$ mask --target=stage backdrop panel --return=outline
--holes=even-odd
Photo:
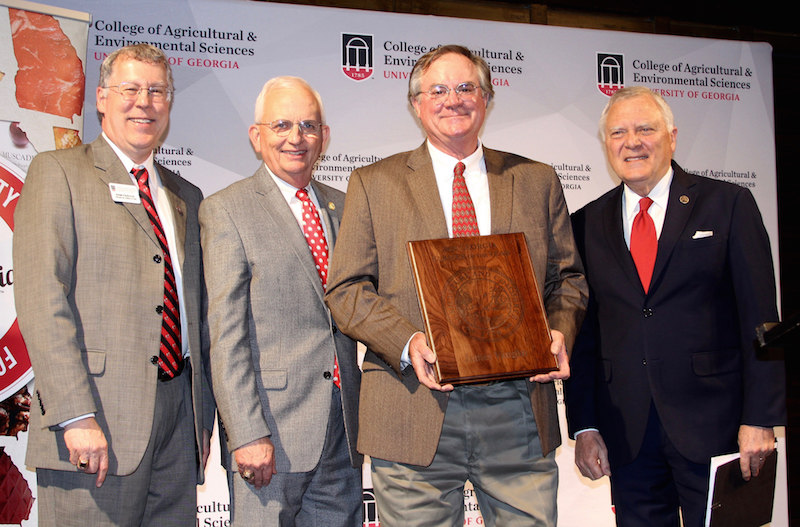
[[[609,172],[597,131],[597,119],[611,92],[624,85],[645,85],[661,92],[674,110],[679,131],[676,158],[687,170],[749,187],[757,197],[772,243],[777,264],[777,224],[771,48],[766,44],[566,28],[232,0],[143,0],[132,4],[116,0],[50,0],[53,5],[88,11],[92,16],[88,45],[86,107],[92,109],[100,62],[112,49],[135,42],[149,42],[166,50],[174,67],[176,91],[169,134],[156,157],[164,164],[200,186],[207,195],[253,173],[260,163],[248,142],[247,129],[253,120],[255,98],[264,82],[276,75],[300,75],[322,94],[332,140],[318,164],[315,178],[345,191],[352,169],[419,145],[424,138],[406,98],[408,76],[415,59],[432,48],[447,43],[461,43],[483,56],[491,66],[496,93],[481,137],[485,145],[553,164],[561,178],[571,212],[619,183]],[[579,476],[573,462],[573,442],[566,439],[556,456],[560,467],[559,523],[565,527],[614,525],[607,480],[593,483]],[[221,468],[209,467],[209,481],[200,494],[198,525],[224,525],[227,517],[227,495]],[[788,525],[784,470],[773,525]],[[467,526],[481,521],[468,488],[465,502]],[[368,525],[375,525],[374,506],[367,488],[365,504]],[[85,119],[85,138],[99,134],[99,122]]]

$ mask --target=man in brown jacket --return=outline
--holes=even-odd
[[[409,99],[428,138],[423,146],[355,171],[351,176],[341,228],[330,271],[327,300],[339,329],[368,346],[363,366],[358,449],[370,456],[380,519],[383,525],[463,525],[463,489],[466,479],[472,482],[486,525],[556,525],[557,468],[554,452],[560,441],[553,380],[569,376],[568,352],[587,303],[587,288],[573,240],[569,217],[559,181],[552,167],[510,154],[484,148],[478,138],[493,92],[487,63],[463,47],[450,45],[439,48],[420,58],[409,77]],[[556,372],[527,379],[456,387],[438,384],[433,375],[434,355],[426,341],[406,249],[407,241],[450,237],[459,234],[461,212],[452,210],[453,195],[464,195],[464,185],[475,210],[470,220],[476,234],[525,233],[553,335],[552,349],[561,367]]]

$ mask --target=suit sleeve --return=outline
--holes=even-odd
[[[236,226],[224,204],[213,196],[202,202],[199,215],[208,301],[208,328],[210,339],[210,368],[217,408],[228,439],[228,445],[231,451],[252,441],[271,434],[263,414],[250,347],[251,336],[249,331],[250,287],[251,277],[247,257]]]
[[[394,369],[399,376],[403,370],[400,361],[403,348],[413,334],[419,330],[388,300],[379,293],[379,274],[381,269],[399,262],[379,262],[379,251],[371,215],[369,198],[359,169],[351,175],[345,200],[345,208],[329,272],[328,287],[325,300],[339,328],[348,336],[363,343]]]
[[[729,259],[740,323],[744,378],[744,397],[741,424],[770,427],[785,424],[785,375],[783,362],[779,357],[763,356],[755,351],[755,327],[765,322],[774,322],[778,320],[774,272],[769,239],[756,203],[751,193],[743,188],[738,193],[733,212],[729,248]]]
[[[553,171],[549,207],[550,213],[548,258],[544,286],[542,293],[550,326],[564,334],[568,353],[572,353],[574,340],[584,318],[588,297],[588,288],[581,259],[576,246],[569,214],[558,176]]]
[[[564,394],[569,436],[574,439],[574,435],[577,431],[597,427],[594,402],[595,384],[595,369],[597,353],[598,339],[596,303],[590,291],[587,312],[574,343],[570,360],[570,378],[564,382]],[[583,258],[585,246],[585,215],[582,209],[572,215],[572,225],[578,252]]]
[[[91,392],[87,369],[84,363],[86,353],[81,348],[76,311],[72,297],[75,286],[75,266],[77,255],[77,246],[70,187],[65,168],[52,155],[44,154],[36,157],[31,164],[15,210],[15,232],[13,238],[13,256],[15,276],[14,293],[18,320],[36,376],[36,389],[44,412],[43,423],[51,427],[78,416],[97,412],[98,406]]]

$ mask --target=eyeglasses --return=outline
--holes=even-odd
[[[152,101],[157,102],[167,101],[171,99],[172,91],[165,86],[158,86],[142,87],[133,83],[123,82],[117,85],[107,86],[105,88],[113,89],[122,96],[125,101],[134,101],[138,99],[140,93],[144,91],[148,94]]]
[[[417,94],[425,93],[434,100],[442,100],[448,97],[453,90],[459,99],[470,98],[475,96],[480,89],[481,88],[470,82],[464,82],[452,89],[445,85],[440,84],[432,86],[430,89],[424,92],[420,92]]]
[[[280,119],[265,123],[254,123],[257,125],[261,125],[269,127],[275,134],[282,137],[289,135],[294,128],[294,125],[297,124],[299,130],[302,135],[315,137],[320,135],[323,123],[313,120],[304,120],[296,123],[289,120]]]

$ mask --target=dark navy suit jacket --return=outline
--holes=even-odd
[[[674,172],[650,290],[644,292],[622,233],[622,184],[572,215],[573,227],[590,288],[590,308],[571,357],[571,377],[565,387],[570,434],[589,427],[598,428],[608,448],[612,468],[631,461],[640,449],[652,400],[667,435],[681,454],[696,463],[707,463],[711,456],[736,451],[739,425],[777,426],[785,423],[785,387],[783,361],[758,357],[753,344],[757,324],[778,320],[773,267],[768,236],[751,192],[737,185],[688,174],[673,161]]]

